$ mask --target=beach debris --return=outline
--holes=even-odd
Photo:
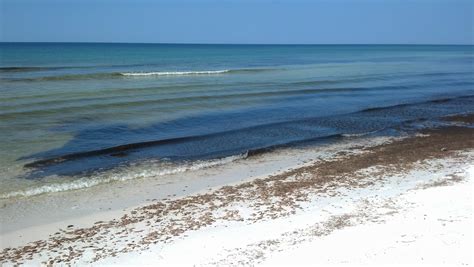
[[[26,264],[30,260],[43,260],[43,264],[88,265],[104,258],[134,251],[139,252],[148,249],[150,245],[159,243],[166,244],[189,232],[228,221],[251,223],[261,220],[270,220],[295,214],[304,202],[310,201],[311,197],[320,195],[337,196],[343,189],[364,188],[385,177],[390,173],[399,173],[418,166],[425,160],[446,157],[447,153],[442,153],[442,148],[449,147],[450,151],[460,151],[467,148],[474,148],[474,128],[450,128],[429,132],[428,136],[417,136],[367,148],[359,154],[342,155],[336,158],[315,162],[314,164],[292,169],[278,174],[234,185],[225,186],[206,193],[159,201],[137,208],[117,219],[101,222],[85,228],[74,228],[70,225],[59,234],[15,248],[10,248],[0,251],[0,263],[9,262],[19,265]],[[335,229],[345,227],[349,222],[346,217],[332,221],[330,226]],[[235,207],[244,207],[249,212],[243,212]],[[360,170],[372,170],[370,174]],[[106,246],[108,240],[112,245]],[[453,157],[458,154],[450,153]]]

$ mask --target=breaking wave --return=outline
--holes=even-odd
[[[182,71],[159,71],[125,72],[102,72],[79,74],[71,74],[51,76],[32,77],[22,78],[0,78],[2,80],[13,82],[18,81],[51,81],[74,80],[97,79],[129,78],[134,77],[143,77],[186,76],[209,75],[213,75],[239,73],[257,73],[267,71],[275,70],[277,69],[250,68],[246,69],[235,69],[213,70]],[[1,72],[6,72],[8,70],[2,70]],[[15,70],[9,70],[8,71],[12,72]]]
[[[175,71],[167,72],[169,71],[163,72],[129,72],[121,73],[121,75],[126,76],[172,76],[193,75],[206,75],[219,74],[228,73],[232,70],[209,70],[207,71]]]
[[[167,166],[161,162],[146,161],[138,164],[110,170],[106,172],[102,172],[88,176],[83,177],[67,182],[63,182],[53,183],[33,188],[6,193],[0,195],[0,199],[5,199],[15,197],[26,197],[48,193],[53,193],[74,190],[83,189],[103,184],[119,181],[123,181],[169,175],[202,169],[221,165],[244,159],[248,157],[248,152],[240,154],[211,160],[202,160],[176,165],[171,165]]]

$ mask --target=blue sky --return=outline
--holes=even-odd
[[[0,0],[0,41],[99,42],[201,43],[268,43],[339,44],[381,43],[398,44],[473,44],[474,0],[316,0],[312,1],[294,0],[174,0],[128,0]]]

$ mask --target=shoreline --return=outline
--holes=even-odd
[[[18,230],[41,225],[55,224],[65,226],[70,225],[61,221],[87,217],[99,217],[103,220],[113,219],[117,215],[156,201],[175,199],[195,194],[206,193],[227,185],[233,185],[282,173],[292,169],[310,165],[318,161],[334,157],[339,153],[359,153],[363,147],[389,142],[394,138],[377,137],[373,138],[360,139],[356,141],[348,140],[307,149],[293,148],[283,149],[273,153],[254,156],[249,159],[238,160],[231,163],[193,171],[164,176],[122,181],[76,190],[45,194],[29,197],[17,197],[9,199],[0,199],[0,212],[9,215],[0,217],[0,234],[12,233]],[[48,211],[49,217],[43,217],[39,215]],[[95,221],[89,221],[82,226],[92,225]],[[15,212],[21,209],[21,213]]]
[[[461,126],[450,126],[422,131],[420,135],[401,138],[386,139],[382,138],[327,146],[325,150],[314,150],[302,155],[301,151],[291,149],[270,157],[261,157],[252,163],[242,160],[231,166],[200,170],[200,176],[209,178],[203,181],[190,174],[179,174],[172,177],[182,176],[182,183],[162,181],[154,191],[145,180],[136,186],[143,192],[133,197],[140,190],[127,188],[127,184],[122,184],[121,192],[110,188],[101,195],[93,195],[106,187],[88,190],[88,201],[82,202],[76,210],[66,209],[71,202],[87,200],[85,192],[68,192],[68,202],[61,194],[38,196],[36,206],[25,200],[13,203],[5,203],[1,211],[9,216],[9,221],[2,221],[2,225],[10,225],[1,229],[2,245],[0,257],[3,261],[32,264],[47,263],[96,264],[133,263],[141,252],[149,255],[139,262],[144,264],[173,263],[159,257],[160,252],[179,243],[196,242],[199,235],[218,234],[223,230],[228,237],[231,232],[222,229],[236,229],[241,235],[245,236],[260,225],[271,226],[273,222],[281,221],[286,223],[293,218],[297,223],[289,223],[285,230],[304,228],[305,221],[296,218],[308,216],[322,225],[329,218],[341,217],[331,224],[332,231],[319,227],[317,236],[327,236],[340,228],[351,227],[354,222],[347,224],[346,220],[359,219],[342,215],[351,213],[354,204],[376,195],[383,195],[381,203],[416,190],[446,185],[471,184],[474,141],[474,129]],[[244,246],[249,252],[234,257],[235,261],[249,260],[253,263],[265,263],[259,255],[278,250],[279,244],[263,244],[262,236],[256,235],[257,239],[224,243],[229,247],[246,243],[255,244],[260,248]],[[57,210],[50,218],[27,223],[21,221],[38,215],[30,212],[44,204],[49,208],[56,204]],[[455,122],[471,123],[473,115],[451,118]],[[219,264],[216,254],[209,250],[205,256],[212,256],[207,262]],[[286,232],[280,230],[268,235],[276,235],[271,240],[278,240]],[[125,196],[118,194],[128,189],[132,192]],[[366,206],[367,209],[379,207],[375,204]],[[472,208],[466,216],[472,219]],[[34,232],[40,232],[39,236],[30,236]]]
[[[86,142],[80,133],[77,137],[70,136],[63,140],[65,143],[55,145],[52,150],[45,147],[38,150],[27,149],[20,155],[10,158],[13,162],[4,162],[1,166],[4,171],[0,191],[0,199],[5,199],[24,196],[25,197],[57,192],[77,190],[104,184],[148,177],[167,176],[173,173],[181,173],[228,163],[243,158],[250,157],[263,153],[271,153],[282,148],[319,144],[368,135],[397,135],[407,127],[410,131],[419,126],[434,127],[423,123],[444,123],[437,120],[447,115],[462,114],[469,110],[474,99],[472,94],[447,97],[439,96],[413,102],[371,106],[326,116],[327,115],[270,123],[259,124],[249,127],[239,127],[226,131],[213,131],[209,134],[172,135],[162,138],[155,137],[146,142],[135,142],[125,134],[116,145],[100,145],[79,149],[74,147],[76,142]],[[216,143],[220,138],[243,141],[231,149]],[[448,108],[449,112],[444,111],[439,114],[430,114],[417,118],[420,114],[416,110]],[[176,145],[175,151],[170,155],[157,153],[160,149]],[[254,138],[269,141],[266,145],[254,145],[260,142],[252,142]],[[288,127],[303,130],[289,131],[290,136],[286,136],[285,130]],[[406,116],[407,110],[415,109],[413,115]],[[358,121],[360,115],[362,121],[369,120],[360,125]],[[69,146],[72,151],[61,153]],[[58,156],[46,156],[51,152]],[[194,148],[179,148],[188,145]],[[459,110],[451,110],[450,107],[455,107]],[[149,132],[146,128],[139,131]],[[271,138],[266,140],[267,133]],[[250,142],[247,147],[247,138]]]

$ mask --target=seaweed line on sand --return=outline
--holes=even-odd
[[[392,173],[406,172],[422,165],[424,161],[440,158],[461,158],[466,157],[461,152],[474,148],[474,129],[462,127],[448,127],[427,131],[421,136],[415,136],[385,144],[365,148],[361,154],[350,154],[323,161],[275,175],[231,186],[224,186],[212,192],[172,200],[168,199],[138,208],[114,220],[96,222],[92,227],[76,229],[72,227],[54,233],[46,240],[39,240],[17,248],[7,248],[0,252],[0,262],[16,264],[20,264],[30,260],[41,259],[43,264],[49,265],[58,264],[74,264],[79,261],[92,263],[104,258],[134,251],[142,251],[154,244],[171,242],[174,238],[182,236],[187,232],[200,229],[204,227],[230,221],[252,223],[261,220],[275,219],[297,213],[303,203],[318,195],[333,196],[341,194],[341,189],[361,188],[370,186]],[[340,225],[344,226],[350,218],[340,218]],[[245,207],[252,212],[245,214],[237,207]]]

